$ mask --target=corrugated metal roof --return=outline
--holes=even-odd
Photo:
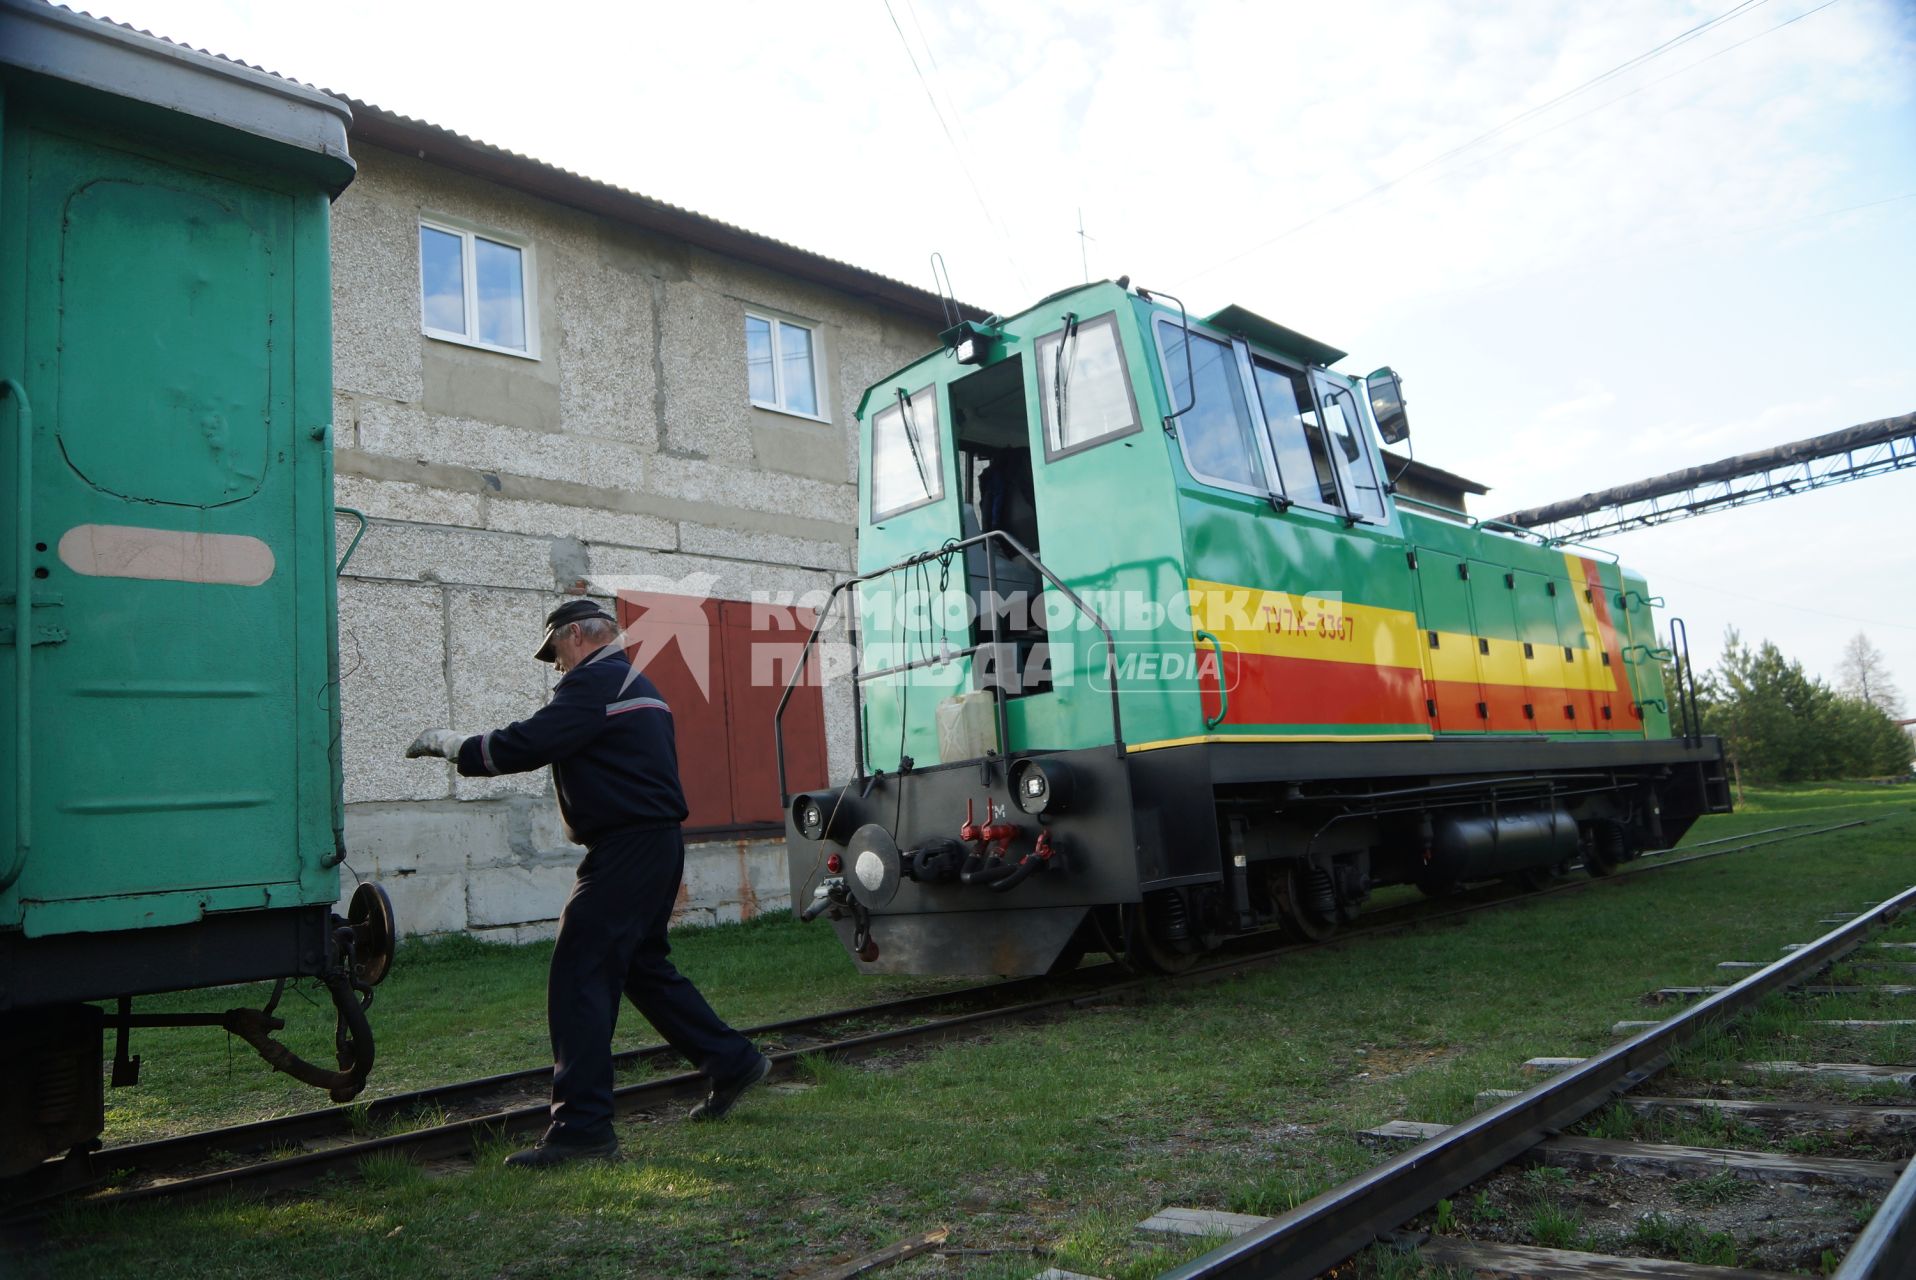
[[[1402,475],[1415,479],[1420,478],[1445,487],[1454,488],[1466,493],[1484,495],[1490,491],[1487,486],[1463,476],[1414,459],[1403,453],[1386,448],[1380,451],[1388,473],[1392,475],[1399,475],[1398,467],[1403,467]]]
[[[944,305],[935,293],[675,205],[592,178],[351,97],[344,98],[354,112],[353,138],[379,147],[412,154],[427,161],[759,265],[818,283],[907,313],[943,328],[945,321]],[[989,313],[980,307],[959,303],[962,316],[983,320]]]

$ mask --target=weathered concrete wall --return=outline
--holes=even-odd
[[[681,581],[722,599],[824,590],[851,566],[856,523],[854,418],[861,388],[933,345],[935,332],[839,294],[372,147],[355,147],[360,173],[333,211],[337,500],[372,520],[339,588],[349,862],[388,885],[407,932],[469,930],[522,939],[550,931],[580,853],[559,831],[548,772],[493,779],[460,779],[446,762],[400,758],[416,732],[436,725],[476,732],[531,714],[550,692],[552,669],[531,660],[545,614],[567,593],[609,596],[615,579],[646,575],[655,591]],[[536,283],[539,359],[489,352],[421,335],[418,219],[433,215],[527,239]],[[747,393],[744,318],[746,309],[811,324],[823,353],[823,423],[752,407]],[[732,919],[787,902],[780,841],[699,845],[688,860],[686,919]],[[826,727],[831,774],[851,768],[850,694],[827,688]],[[354,528],[341,518],[341,547]]]

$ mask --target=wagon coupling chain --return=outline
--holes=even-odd
[[[222,1016],[223,1029],[247,1042],[269,1066],[312,1086],[325,1089],[335,1102],[346,1102],[360,1094],[373,1064],[375,1047],[369,1023],[347,977],[337,972],[323,976],[339,1013],[339,1069],[331,1070],[308,1062],[271,1036],[285,1027],[285,1020],[264,1010],[239,1008],[226,1011]]]

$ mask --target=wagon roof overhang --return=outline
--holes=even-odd
[[[39,0],[0,0],[0,65],[199,118],[326,158],[328,187],[335,196],[350,182],[355,168],[347,146],[352,110],[336,97],[253,66],[182,45],[144,31]]]
[[[1261,316],[1239,305],[1233,304],[1205,317],[1205,323],[1269,348],[1278,353],[1301,359],[1310,364],[1329,366],[1344,358],[1347,353]]]

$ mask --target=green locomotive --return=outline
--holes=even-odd
[[[374,1048],[363,1009],[391,951],[392,919],[380,892],[358,894],[348,922],[333,914],[343,853],[332,480],[329,201],[352,179],[345,106],[317,91],[47,4],[0,0],[0,484],[11,499],[4,522],[0,648],[7,692],[0,748],[0,1176],[24,1172],[58,1151],[88,1148],[101,1131],[103,1032],[118,1029],[114,1083],[137,1077],[127,1030],[154,1022],[131,1010],[131,996],[244,981],[313,976],[331,989],[341,1023],[339,1068],[304,1065],[271,1041],[272,1009],[163,1019],[224,1025],[343,1101],[362,1087]]]
[[[1400,382],[1388,368],[1361,379],[1331,369],[1344,353],[1236,306],[1196,320],[1175,300],[1116,281],[1063,291],[1012,317],[955,323],[942,348],[871,386],[861,405],[859,576],[835,590],[792,680],[815,677],[840,652],[855,689],[857,772],[840,786],[787,798],[793,903],[832,918],[861,967],[890,972],[1032,973],[1071,963],[1088,948],[1119,953],[1148,968],[1177,969],[1226,936],[1279,923],[1316,938],[1351,917],[1377,885],[1414,882],[1435,893],[1466,881],[1543,876],[1580,858],[1593,873],[1677,840],[1699,814],[1728,809],[1721,744],[1690,731],[1676,737],[1647,586],[1615,563],[1451,513],[1399,502],[1378,445],[1407,434]]]

